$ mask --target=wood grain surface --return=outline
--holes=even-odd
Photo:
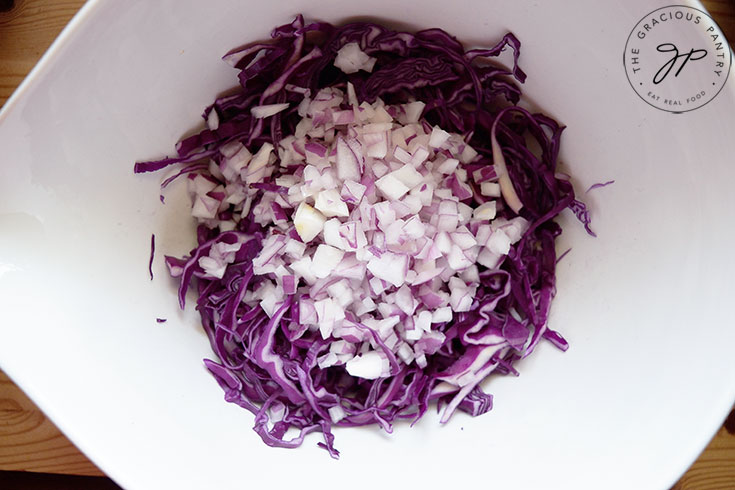
[[[0,371],[0,470],[19,470],[83,475],[102,475],[103,473],[70,443],[62,434],[6,375]]]
[[[24,394],[0,370],[0,470],[16,470],[84,475],[102,475],[101,471],[77,450]],[[83,4],[84,0],[0,0],[0,17],[0,107],[4,103],[71,18]],[[675,486],[673,490],[710,490],[735,489],[735,411],[715,436],[707,448]],[[731,42],[735,41],[735,0],[710,0],[703,2]]]

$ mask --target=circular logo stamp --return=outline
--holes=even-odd
[[[626,74],[631,86],[642,100],[655,108],[675,113],[681,113],[700,108],[715,98],[724,86],[730,71],[732,55],[728,42],[716,22],[703,11],[689,6],[674,5],[656,9],[642,18],[634,27],[627,40],[623,58]]]

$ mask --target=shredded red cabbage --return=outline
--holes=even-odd
[[[320,445],[337,457],[331,428],[377,424],[389,432],[398,419],[418,420],[435,400],[476,416],[492,409],[492,395],[485,393],[479,383],[492,373],[517,375],[515,362],[531,354],[541,338],[566,351],[567,341],[546,326],[555,290],[555,240],[562,230],[553,219],[567,207],[589,228],[589,212],[576,198],[570,181],[555,174],[563,127],[549,117],[518,107],[525,73],[519,68],[520,41],[510,32],[493,48],[465,50],[461,43],[440,28],[411,33],[399,32],[366,21],[337,26],[322,22],[306,24],[300,15],[291,23],[273,29],[271,41],[248,45],[230,52],[223,58],[237,68],[240,85],[238,92],[219,98],[204,111],[204,120],[218,123],[178,143],[176,157],[136,163],[135,173],[156,171],[175,164],[184,165],[175,176],[199,174],[214,183],[225,184],[207,162],[221,163],[224,146],[239,141],[253,152],[267,144],[277,146],[284,137],[293,135],[300,120],[297,108],[307,90],[313,95],[326,86],[344,90],[350,81],[359,101],[373,102],[379,97],[388,105],[420,100],[426,104],[421,119],[427,123],[461,135],[479,154],[471,163],[464,165],[468,175],[479,175],[463,202],[475,208],[489,200],[480,193],[481,182],[495,177],[492,139],[497,140],[506,172],[522,206],[519,213],[531,225],[496,268],[480,267],[480,283],[468,311],[456,313],[451,321],[434,326],[445,335],[423,368],[390,360],[391,376],[369,379],[350,376],[342,365],[320,369],[316,359],[329,349],[330,341],[299,323],[299,298],[290,294],[270,318],[260,306],[248,307],[243,301],[247,293],[257,288],[263,277],[253,273],[253,261],[263,245],[267,230],[255,221],[254,208],[265,192],[279,192],[274,176],[257,186],[258,196],[234,230],[221,229],[216,220],[198,227],[198,246],[185,258],[165,257],[172,274],[180,278],[179,298],[182,309],[189,286],[196,285],[202,322],[218,360],[203,361],[225,392],[225,399],[255,413],[255,430],[268,446],[298,447],[309,432],[322,432],[324,440]],[[339,50],[352,42],[375,61],[371,71],[359,70],[348,74],[334,66]],[[199,259],[209,256],[213,246],[241,245],[219,279],[204,272]],[[510,48],[513,52],[513,66],[508,70],[491,61]],[[517,215],[509,206],[500,206],[497,215],[509,219]],[[261,105],[269,117],[256,117],[251,109]],[[274,209],[280,219],[289,219],[291,210]],[[235,210],[227,208],[216,216],[225,221]],[[464,375],[461,389],[450,383]],[[285,435],[290,428],[299,431],[294,439]],[[535,140],[538,151],[527,146],[528,138]],[[295,171],[288,167],[276,170],[277,175]],[[378,345],[381,339],[371,330]]]
[[[155,252],[155,234],[151,234],[150,250],[150,254],[148,266],[149,275],[151,280],[154,280],[153,267]]]

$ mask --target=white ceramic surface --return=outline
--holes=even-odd
[[[672,485],[708,442],[735,398],[735,331],[729,305],[735,293],[733,256],[735,204],[732,138],[735,133],[735,81],[732,76],[713,103],[678,116],[647,105],[632,91],[620,59],[630,30],[643,16],[666,2],[423,1],[250,1],[92,1],[76,17],[0,114],[0,365],[94,462],[125,488],[300,488],[326,484],[354,488],[395,487],[462,488],[664,489]],[[460,414],[442,428],[433,413],[411,429],[401,424],[390,437],[375,429],[335,430],[342,460],[331,460],[312,434],[300,450],[268,449],[251,429],[253,415],[223,401],[222,392],[200,363],[211,351],[193,312],[179,313],[172,280],[167,279],[161,253],[182,254],[193,244],[184,196],[169,196],[164,207],[158,200],[159,175],[134,176],[133,161],[164,154],[197,123],[201,110],[219,92],[236,84],[235,73],[218,58],[233,46],[265,37],[272,26],[290,21],[300,11],[310,18],[338,21],[358,15],[401,20],[410,28],[441,26],[469,43],[493,43],[509,28],[523,41],[521,63],[528,76],[525,93],[565,125],[562,156],[580,191],[595,182],[616,179],[616,184],[583,196],[592,209],[597,239],[591,238],[565,213],[560,248],[574,247],[558,268],[559,287],[551,322],[572,344],[565,354],[546,344],[519,366],[521,377],[496,379],[484,386],[495,395],[495,409],[476,419]],[[151,232],[157,235],[156,280],[149,281],[147,267]]]

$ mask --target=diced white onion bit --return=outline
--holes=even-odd
[[[253,263],[253,273],[261,277],[259,288],[246,294],[242,301],[252,306],[259,305],[271,317],[290,294],[299,299],[299,322],[331,341],[329,350],[317,359],[319,367],[344,366],[350,375],[372,380],[391,375],[391,361],[423,368],[445,339],[439,328],[472,307],[482,267],[495,268],[530,226],[521,216],[509,220],[495,217],[505,204],[517,212],[522,206],[513,188],[493,128],[491,142],[495,167],[470,172],[464,167],[478,156],[461,136],[420,122],[424,104],[419,101],[387,108],[381,100],[358,105],[354,88],[348,83],[347,95],[332,87],[311,95],[307,89],[297,112],[301,118],[294,135],[282,139],[277,149],[266,142],[253,154],[237,141],[221,148],[221,158],[210,166],[214,175],[225,177],[226,186],[199,174],[188,176],[194,216],[207,225],[235,230],[238,221],[246,215],[269,230]],[[198,263],[207,276],[221,278],[242,244],[216,244]],[[371,69],[375,61],[352,42],[339,50],[335,65],[347,73]],[[288,103],[253,107],[254,118],[270,117],[288,108]],[[337,405],[328,411],[334,424],[346,416]],[[466,195],[477,192],[481,205],[472,208]],[[220,217],[232,204],[236,208],[233,217]],[[504,205],[492,199],[503,198]]]
[[[357,43],[353,42],[344,45],[337,53],[334,63],[335,66],[347,74],[355,73],[360,70],[371,72],[377,58],[372,58],[362,51]]]

